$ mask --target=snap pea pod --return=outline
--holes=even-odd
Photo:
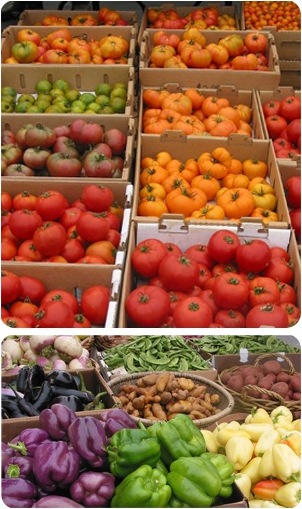
[[[181,371],[211,369],[210,364],[198,354],[195,349],[188,345],[182,336],[138,336],[125,343],[113,347],[102,352],[103,358],[109,369],[110,370],[123,366],[130,373],[142,371],[159,371],[166,370]]]
[[[195,346],[203,350],[208,353],[215,354],[236,354],[240,352],[240,349],[245,348],[253,353],[270,353],[274,352],[295,353],[300,353],[300,348],[284,342],[276,336],[272,335],[268,336],[244,336],[236,335],[234,336],[204,336],[200,338],[192,338],[191,341],[194,342]]]

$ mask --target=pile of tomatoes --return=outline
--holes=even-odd
[[[183,16],[175,9],[166,9],[148,8],[147,15],[148,28],[180,29],[186,28],[193,26],[202,30],[218,28],[222,30],[230,30],[235,28],[236,22],[235,18],[228,14],[219,14],[219,11],[215,7],[211,6],[212,7],[201,7],[194,9]]]
[[[163,31],[158,31],[153,34],[152,38],[153,46],[150,53],[149,60],[149,67],[158,68],[201,68],[212,69],[235,70],[269,71],[267,54],[268,46],[268,39],[267,34],[259,32],[250,32],[244,38],[238,33],[234,32],[227,36],[221,38],[214,42],[208,43],[205,35],[197,27],[192,27],[187,29],[180,35]]]
[[[244,1],[243,6],[244,20],[246,29],[262,29],[263,27],[274,26],[278,30],[300,30],[301,26],[301,15],[299,7],[296,2],[288,1]]]
[[[41,123],[33,124],[27,123],[14,132],[8,129],[2,132],[1,159],[1,170],[3,176],[11,177],[43,175],[55,177],[93,177],[118,178],[122,176],[127,138],[120,129],[114,128],[106,130],[98,123],[80,118],[72,121],[69,125],[59,125],[53,128],[47,126]]]
[[[152,238],[140,242],[131,254],[133,274],[139,282],[138,286],[127,295],[125,306],[129,326],[140,327],[203,327],[207,328],[222,327],[238,327],[257,328],[263,326],[287,327],[295,324],[301,315],[297,304],[297,295],[293,287],[294,271],[287,251],[280,247],[271,247],[261,239],[250,240],[242,242],[236,233],[229,230],[218,230],[211,236],[207,245],[197,244],[191,245],[183,253],[176,244]]]
[[[273,141],[275,151],[277,158],[291,158],[296,154],[301,154],[301,99],[296,95],[289,95],[280,100],[276,99],[267,100],[262,106],[265,121],[269,136]]]
[[[69,28],[62,26],[50,32],[47,36],[43,37],[36,31],[31,28],[23,28],[18,31],[17,36],[17,42],[12,45],[10,56],[3,60],[5,64],[33,63],[44,64],[128,64],[129,41],[125,37],[118,35],[107,35],[99,39],[88,39],[86,35],[80,36],[74,36]]]
[[[73,293],[60,287],[48,291],[45,285],[40,279],[33,276],[25,275],[20,276],[8,270],[1,270],[1,319],[8,326],[14,328],[29,328],[33,327],[44,328],[56,328],[60,327],[79,328],[91,327],[92,324],[101,326],[105,324],[110,300],[110,290],[106,286],[96,285],[89,287],[83,291],[80,303]]]
[[[1,195],[2,211],[2,220],[1,259],[6,261],[33,262],[85,263],[114,264],[116,251],[119,245],[123,210],[121,206],[114,201],[114,194],[110,187],[93,184],[83,186],[79,198],[70,203],[61,191],[53,189],[47,190],[38,195],[25,191],[12,196],[9,192],[2,191]]]
[[[96,15],[91,13],[80,13],[75,15],[68,19],[63,16],[59,16],[54,14],[49,14],[41,20],[41,25],[44,26],[62,25],[65,26],[96,26],[100,25],[119,26],[125,26],[129,23],[123,18],[123,13],[115,10],[104,7],[102,7],[97,13]]]

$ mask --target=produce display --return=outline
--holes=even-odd
[[[66,26],[62,26],[59,28],[52,30],[44,37],[32,28],[21,28],[17,33],[17,41],[12,46],[10,56],[4,59],[3,63],[11,65],[22,64],[58,64],[63,65],[74,64],[78,65],[87,64],[128,64],[129,41],[121,35],[107,35],[102,37],[98,40],[87,37],[87,34],[79,35],[73,35],[72,31]]]
[[[26,93],[22,94],[17,94],[16,90],[12,87],[6,86],[1,88],[1,113],[40,113],[51,114],[66,113],[79,114],[83,113],[92,115],[97,113],[104,114],[124,113],[125,111],[127,92],[127,83],[123,82],[119,82],[111,84],[105,83],[100,83],[96,86],[94,91],[82,92],[76,89],[72,89],[70,84],[66,80],[60,79],[56,80],[52,83],[46,78],[37,81],[35,85],[35,94]]]
[[[277,31],[289,30],[298,31],[301,27],[301,23],[300,12],[296,3],[291,1],[287,2],[257,1],[258,2],[250,1],[243,1],[243,11],[245,27],[248,29],[260,29],[271,26],[275,27]]]
[[[131,265],[136,278],[136,287],[126,296],[125,309],[130,325],[136,327],[248,327],[260,327],[264,325],[273,325],[277,327],[288,327],[295,324],[301,315],[297,304],[297,294],[292,285],[294,273],[289,261],[289,256],[284,249],[270,246],[261,239],[257,239],[241,242],[237,234],[229,230],[220,230],[212,234],[207,245],[198,244],[190,245],[183,253],[176,244],[163,242],[158,239],[147,239],[138,243],[131,255]]]

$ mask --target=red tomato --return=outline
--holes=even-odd
[[[198,263],[204,264],[211,269],[214,265],[214,261],[209,254],[208,247],[201,244],[197,244],[190,246],[184,253],[185,256],[187,256],[192,260],[194,260]]]
[[[246,320],[246,328],[257,328],[263,326],[270,326],[283,328],[288,326],[288,319],[287,314],[282,307],[276,304],[265,304],[255,306],[247,313]]]
[[[113,244],[116,249],[118,249],[120,242],[121,236],[120,232],[115,229],[109,229],[107,237],[107,240]]]
[[[200,297],[211,309],[214,317],[216,314],[220,309],[220,308],[215,301],[214,297],[213,290],[209,288],[210,289],[205,289],[201,292]]]
[[[301,119],[299,118],[300,119],[295,119],[291,121],[288,125],[286,129],[287,135],[290,142],[297,144],[298,142],[298,140],[301,135]]]
[[[208,245],[208,250],[209,254],[216,262],[225,264],[230,262],[235,259],[236,251],[240,244],[240,241],[236,233],[229,230],[219,230],[213,234],[209,240]]]
[[[159,266],[158,274],[164,285],[168,290],[183,291],[185,292],[190,290],[197,283],[199,275],[199,268],[197,262],[184,255],[179,257],[173,254],[171,254],[164,257]]]
[[[290,217],[291,223],[295,233],[298,243],[300,243],[301,237],[301,210],[300,208],[298,209],[294,209],[290,211]]]
[[[173,316],[174,321],[176,328],[185,328],[208,327],[213,320],[213,314],[211,308],[200,297],[196,296],[189,296],[179,301],[175,308]]]
[[[10,193],[3,191],[1,193],[1,212],[5,211],[10,211],[12,207],[13,201],[13,199]]]
[[[52,221],[59,218],[67,207],[68,205],[67,201],[65,197],[61,192],[53,190],[46,191],[37,197],[36,209],[37,213],[41,216],[43,220]]]
[[[263,277],[259,276],[249,282],[249,302],[252,307],[259,304],[274,303],[278,303],[280,296],[280,291],[276,281],[268,277]]]
[[[38,262],[43,260],[43,256],[37,248],[35,244],[32,239],[28,239],[28,240],[23,241],[18,248],[17,255],[23,257],[29,261]]]
[[[40,304],[40,306],[42,306],[48,302],[55,301],[59,302],[63,302],[68,305],[71,310],[72,310],[73,314],[77,314],[79,307],[78,302],[77,300],[72,293],[66,290],[59,289],[55,289],[47,292],[44,296]]]
[[[26,302],[16,301],[10,305],[10,312],[11,316],[15,316],[21,318],[25,320],[29,317],[32,320],[30,320],[34,325],[34,315],[37,311],[38,310],[38,306],[30,302]]]
[[[14,256],[16,256],[18,252],[18,248],[16,243],[11,238],[5,237],[7,238],[3,237],[1,239],[1,259],[4,260],[10,260],[14,258]]]
[[[301,206],[301,176],[299,175],[295,175],[290,177],[285,181],[284,189],[285,187],[286,196],[289,207],[294,208],[300,208]]]
[[[285,118],[279,115],[275,114],[267,117],[266,118],[266,124],[270,139],[271,138],[274,140],[279,137],[281,136],[282,131],[286,129],[287,125],[287,122]]]
[[[41,304],[38,310],[35,314],[35,326],[43,328],[56,328],[73,327],[74,319],[74,314],[71,307],[60,299],[58,300],[51,300],[44,303],[43,305]]]
[[[265,269],[268,265],[271,259],[271,255],[270,248],[265,242],[260,239],[254,239],[256,240],[247,241],[239,246],[236,252],[236,261],[240,269],[245,272],[259,272]]]
[[[236,273],[226,273],[217,277],[213,285],[213,293],[216,304],[222,308],[229,309],[239,309],[247,302],[248,298],[248,286],[246,282],[243,277]]]
[[[94,325],[103,326],[106,321],[110,298],[110,293],[109,289],[105,286],[99,285],[95,285],[86,289],[83,293],[81,302],[82,312],[87,319]]]
[[[95,213],[90,211],[82,212],[82,213],[78,219],[76,226],[77,231],[81,238],[86,241],[91,242],[95,242],[107,239],[109,229],[109,225],[106,219],[99,213]]]
[[[20,210],[24,209],[31,210],[35,210],[38,197],[35,195],[27,191],[23,191],[15,195],[13,199],[13,208],[16,210]]]
[[[286,150],[290,151],[292,148],[292,144],[289,139],[281,138],[283,137],[277,137],[273,142],[274,148],[277,155],[280,150]]]
[[[10,315],[3,318],[2,319],[3,323],[9,327],[14,328],[29,328],[30,326],[27,321],[19,317],[10,316]]]
[[[12,213],[9,219],[9,227],[13,234],[20,239],[26,240],[32,238],[37,228],[41,227],[43,222],[42,217],[34,210],[30,210],[24,209],[22,210],[17,210]]]
[[[280,281],[286,283],[291,284],[294,278],[294,272],[291,266],[290,262],[288,262],[282,258],[273,258],[270,262],[265,270],[264,269],[263,276],[270,277],[276,281]]]
[[[107,264],[114,264],[115,262],[116,251],[115,247],[111,242],[107,240],[102,240],[104,241],[98,241],[90,244],[86,249],[85,254],[88,255],[94,256],[98,256],[102,258],[106,261]]]
[[[286,313],[288,317],[288,325],[289,327],[294,325],[299,321],[301,314],[301,312],[299,308],[293,304],[284,302],[280,304],[280,306]]]
[[[101,213],[101,217],[102,217],[107,221],[109,228],[110,229],[114,229],[118,231],[120,230],[121,226],[121,220],[118,216],[118,215],[112,212],[108,211],[105,211]]]
[[[206,265],[202,264],[198,264],[199,271],[199,275],[197,283],[198,286],[203,289],[205,285],[207,280],[212,277],[212,274],[210,270]]]
[[[187,296],[186,293],[178,291],[169,291],[168,294],[169,294],[170,302],[170,315],[173,315],[175,308],[178,302],[184,298],[188,297]]]
[[[243,314],[239,311],[237,310],[228,310],[224,309],[219,311],[218,312],[215,316],[214,320],[216,324],[219,324],[227,328],[244,328],[245,326],[245,318]]]
[[[91,327],[91,323],[83,314],[79,313],[77,314],[76,314],[74,318],[74,322],[73,327],[76,328],[89,328]]]
[[[167,243],[164,243],[168,252],[168,254],[174,254],[180,256],[182,253],[181,248],[180,250],[179,246],[174,243],[170,242],[165,242]]]
[[[272,248],[271,246],[271,258],[283,258],[287,261],[289,261],[290,257],[288,253],[285,249],[282,248],[277,246],[273,246]]]
[[[170,299],[168,293],[163,289],[156,286],[148,285],[144,285],[138,287],[129,293],[126,299],[125,306],[126,313],[131,324],[137,327],[159,327],[168,317],[170,309]]]
[[[79,259],[76,263],[95,264],[107,264],[106,260],[100,256],[86,255],[85,256]]]
[[[151,278],[157,275],[159,266],[163,258],[167,256],[167,251],[166,247],[164,243],[157,239],[147,239],[138,243],[131,255],[131,263],[134,270],[141,276],[145,278]]]
[[[109,187],[105,187],[101,185],[89,184],[83,188],[80,198],[83,203],[88,210],[95,212],[102,212],[108,210],[112,204],[114,200],[113,191]]]
[[[19,299],[29,301],[35,304],[39,305],[47,291],[44,283],[39,279],[35,277],[31,276],[22,275],[20,276],[21,288],[19,296]]]
[[[61,253],[62,249],[63,249],[67,239],[66,229],[59,223],[52,221],[47,221],[40,227],[36,230],[33,236],[33,242],[36,247],[41,254],[45,256],[53,256]]]
[[[54,152],[47,158],[46,165],[47,170],[49,174],[53,177],[67,177],[65,178],[74,177],[79,177],[81,173],[82,169],[82,164],[80,160],[76,157],[72,157],[68,154],[63,152]]]
[[[67,239],[67,240],[63,249],[61,252],[61,256],[62,256],[70,263],[74,263],[76,262],[84,256],[85,256],[85,250],[82,243],[77,239]]]
[[[5,305],[14,301],[19,297],[21,290],[21,286],[20,277],[9,271],[5,270],[1,270],[1,305]]]
[[[282,100],[281,101],[280,105],[279,114],[280,115],[290,122],[292,120],[301,118],[301,102],[299,98],[293,95],[289,96],[288,96]]]
[[[60,216],[59,221],[64,227],[67,231],[71,226],[74,226],[77,222],[83,211],[77,207],[70,207],[65,209],[62,215]]]
[[[265,117],[268,117],[272,115],[277,115],[280,113],[279,112],[281,101],[275,100],[269,100],[262,105],[263,112]]]
[[[104,132],[100,124],[93,122],[88,122],[82,119],[78,119],[73,121],[70,125],[70,137],[74,142],[82,144],[95,145],[102,142]]]
[[[234,264],[230,264],[232,263],[226,264],[219,263],[215,265],[212,270],[212,276],[217,276],[227,272],[231,272],[238,273],[238,267]]]
[[[286,283],[281,282],[277,282],[279,290],[279,303],[287,303],[296,304],[297,300],[297,295],[295,289],[290,285]]]

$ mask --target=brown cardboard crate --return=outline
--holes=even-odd
[[[80,14],[89,14],[94,16],[98,21],[98,11],[86,11],[85,9],[81,10],[48,10],[45,9],[41,10],[25,10],[21,13],[19,18],[18,25],[33,26],[42,26],[41,23],[44,18],[49,15],[61,17],[67,20],[67,21]],[[124,11],[118,10],[122,17],[126,20],[129,25],[137,27],[138,21],[137,13],[134,11]]]
[[[213,96],[222,97],[228,99],[231,106],[242,104],[249,106],[252,110],[252,120],[251,124],[252,130],[252,138],[261,139],[265,139],[262,124],[256,92],[255,90],[239,90],[236,86],[228,85],[223,85],[211,88],[200,88],[197,84],[195,88],[199,90],[197,91],[205,97]],[[171,84],[167,83],[160,87],[151,87],[153,89],[158,90],[163,89],[167,90],[171,93],[180,92],[184,92],[189,89],[182,87],[178,84]],[[138,128],[139,134],[143,132],[142,125],[143,107],[144,109],[143,96],[144,91],[150,88],[150,87],[141,87],[140,93],[139,120]],[[190,135],[191,139],[194,135]]]
[[[292,86],[294,89],[301,90],[301,60],[279,60],[280,69],[281,73],[281,77],[280,86]]]
[[[160,136],[156,135],[138,134],[138,141],[134,189],[133,216],[139,220],[143,217],[137,215],[137,210],[139,199],[139,190],[140,186],[139,182],[141,165],[140,164],[141,160],[146,156],[154,157],[160,151],[166,151],[171,152],[173,158],[177,158],[183,161],[191,157],[197,157],[203,152],[210,152],[219,146],[227,148],[234,157],[243,160],[256,157],[267,162],[269,170],[268,177],[269,182],[274,188],[278,199],[277,210],[279,222],[283,223],[283,227],[289,224],[290,220],[282,183],[280,178],[273,148],[271,141],[253,139],[237,134],[231,135],[227,138],[215,137],[211,137],[185,136],[176,131],[168,131]],[[204,223],[212,222],[212,220],[205,220]],[[229,219],[224,223],[232,223]]]
[[[115,404],[114,394],[104,379],[96,369],[88,369],[86,370],[81,370],[82,375],[87,389],[96,395],[100,392],[107,392],[102,399],[106,408],[112,408]],[[35,417],[18,418],[6,419],[2,419],[1,425],[2,441],[6,443],[13,439],[15,437],[24,429],[28,428],[39,427],[39,416]],[[77,416],[91,415],[97,417],[99,417],[101,410],[95,411],[76,412]],[[11,383],[16,377],[12,376],[8,383]]]
[[[136,84],[135,77],[134,68],[125,65],[97,66],[97,73],[94,65],[79,66],[71,64],[65,66],[61,65],[33,64],[17,64],[19,65],[1,64],[1,87],[9,86],[14,88],[18,94],[28,93],[35,94],[35,85],[39,80],[46,79],[52,83],[59,78],[65,80],[70,84],[71,88],[83,92],[94,92],[96,85],[103,83],[107,83],[111,85],[118,82],[123,82],[128,83],[125,114],[112,114],[117,118],[127,117],[137,114],[137,106],[135,96],[135,88]],[[45,114],[39,114],[35,113],[35,116],[43,118]],[[62,120],[67,114],[62,114]],[[73,118],[79,118],[74,113]],[[94,120],[96,115],[91,116]]]
[[[149,238],[156,238],[165,242],[174,242],[183,250],[192,245],[198,243],[206,246],[210,237],[216,231],[226,228],[237,233],[242,241],[259,238],[265,241],[270,247],[277,246],[282,247],[288,251],[293,265],[294,275],[294,287],[298,296],[298,302],[297,304],[300,308],[301,278],[301,267],[299,254],[296,242],[292,231],[288,229],[276,228],[263,228],[259,224],[251,222],[243,223],[239,226],[225,225],[217,223],[212,225],[206,224],[202,225],[190,224],[185,224],[181,216],[175,215],[169,219],[165,217],[160,220],[152,220],[148,218],[144,220],[138,219],[134,219],[130,229],[128,249],[124,271],[122,291],[119,310],[118,327],[124,328],[130,326],[125,311],[125,302],[127,297],[137,284],[137,279],[131,267],[131,254],[136,246],[139,242]]]
[[[153,33],[157,30],[151,29],[147,29],[144,33],[141,48],[139,67],[139,75],[140,81],[143,86],[161,86],[166,83],[176,83],[182,86],[190,87],[198,85],[203,88],[219,86],[220,85],[232,85],[242,90],[256,88],[254,89],[266,90],[274,88],[279,85],[281,77],[277,53],[272,33],[266,32],[268,43],[268,71],[251,71],[233,70],[229,72],[221,69],[186,69],[152,68],[148,67],[150,54],[153,46],[152,41]],[[220,38],[236,33],[240,35],[244,38],[248,32],[242,31],[204,31],[200,31],[206,38],[207,44],[212,42],[217,43]],[[179,30],[180,35],[184,32]]]
[[[128,116],[122,115],[118,117],[115,115],[97,115],[93,116],[93,121],[91,116],[83,114],[81,117],[85,122],[94,122],[102,126],[104,132],[115,127],[121,130],[126,137],[126,144],[124,162],[121,178],[112,180],[131,182],[134,162],[134,150],[137,132],[136,125],[136,119]],[[37,115],[36,113],[28,114],[17,114],[2,114],[1,119],[1,127],[2,131],[6,129],[12,130],[14,133],[26,124],[32,124],[36,125],[38,122],[52,129],[61,125],[70,125],[79,115],[61,114],[54,114],[48,115],[43,113]],[[59,177],[51,177],[56,181]],[[49,174],[47,176],[51,178]]]
[[[68,29],[73,37],[86,35],[88,41],[93,40],[98,40],[109,35],[120,36],[124,38],[129,44],[129,48],[127,58],[127,64],[117,64],[126,67],[133,66],[134,62],[136,43],[136,31],[134,27],[130,26],[84,26],[69,26]],[[8,26],[2,33],[2,38],[1,51],[2,55],[1,59],[2,63],[11,56],[11,48],[17,42],[17,34],[21,29],[32,28],[32,26],[16,26]],[[26,69],[31,69],[37,65],[45,69],[49,68],[49,64],[25,64],[21,63],[16,66],[12,64],[2,64],[6,66],[12,66],[16,71],[20,66],[20,71],[24,71]],[[52,26],[36,26],[35,30],[42,38],[53,32],[57,29]],[[75,69],[88,66],[84,64],[80,65],[74,64],[69,64],[66,66],[59,64],[51,64],[58,68],[65,67],[70,68],[70,73]],[[104,65],[90,64],[89,65],[97,70]]]

